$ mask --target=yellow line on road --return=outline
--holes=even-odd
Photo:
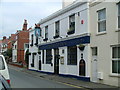
[[[73,87],[78,88],[82,88],[82,87],[69,84],[68,83],[58,82],[59,83],[67,85]]]

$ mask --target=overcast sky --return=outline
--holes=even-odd
[[[17,30],[21,30],[22,28],[23,22],[24,24],[24,19],[27,19],[28,23],[28,28],[32,26],[33,28],[34,26],[34,24],[39,22],[40,20],[41,19],[42,19],[55,12],[62,8],[62,0],[0,0],[0,38],[1,40],[3,36],[7,36],[7,37],[11,35],[9,34],[14,34]]]

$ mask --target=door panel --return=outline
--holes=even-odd
[[[93,57],[92,66],[92,80],[93,82],[97,82],[97,57]]]
[[[58,49],[54,49],[54,72],[55,74],[59,74],[59,49],[57,48]]]

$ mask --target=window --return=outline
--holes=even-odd
[[[15,49],[17,49],[17,46],[15,44]]]
[[[77,65],[77,47],[75,46],[70,46],[72,47],[68,47],[67,52],[68,50],[68,65]]]
[[[69,29],[67,34],[73,34],[75,31],[75,14],[74,14],[70,16],[69,19]]]
[[[48,26],[46,26],[45,29],[45,39],[48,38]]]
[[[99,10],[98,13],[98,32],[101,32],[106,31],[106,9],[101,9],[103,10]]]
[[[36,41],[35,45],[38,45],[38,36],[36,36]]]
[[[92,47],[92,56],[97,56],[97,47]]]
[[[120,2],[118,5],[118,28],[120,28]]]
[[[34,67],[34,63],[35,55],[36,54],[32,53],[32,62],[31,67]]]
[[[0,70],[4,70],[5,68],[3,60],[3,59],[0,55]]]
[[[29,46],[33,46],[33,33],[31,36],[31,45]]]
[[[117,47],[112,47],[112,73],[119,74],[120,74],[120,47],[116,46]]]
[[[53,50],[49,49],[47,50],[46,51],[46,64],[51,64],[52,56],[52,51]]]
[[[28,49],[29,48],[29,44],[27,43],[24,44],[24,49]]]
[[[59,36],[60,24],[58,20],[55,24],[55,36]]]

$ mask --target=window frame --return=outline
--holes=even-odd
[[[119,27],[120,21],[119,23],[120,15],[120,10],[119,12],[120,8],[120,1],[117,5],[117,13],[118,11],[117,16],[117,27],[119,31],[120,29],[120,25]]]
[[[46,64],[51,64],[52,62],[52,49],[47,49],[46,52]]]
[[[45,26],[45,39],[49,38],[48,37],[48,26]]]
[[[29,43],[24,43],[24,50],[29,48]],[[26,46],[27,44],[27,48]]]
[[[74,34],[75,32],[75,14],[73,14],[69,16],[69,27],[68,32],[72,32],[69,34]],[[74,21],[72,23],[72,19],[74,18]]]
[[[116,46],[112,46],[111,49],[111,75],[120,75],[120,73],[116,72],[118,73],[114,73],[113,70],[113,61],[120,61],[120,58],[114,58],[113,55],[113,48],[118,47],[120,47],[120,45],[114,45]],[[118,72],[118,68],[117,66],[117,70]]]
[[[59,36],[60,34],[60,21],[56,21],[58,22],[55,22],[55,36]]]
[[[97,31],[98,35],[100,33],[105,33],[106,31],[106,8],[104,8],[97,11],[97,24],[98,28]],[[103,11],[104,9],[105,11],[105,19],[99,19],[99,13]],[[104,31],[100,29],[100,24],[102,24],[105,23],[105,30]]]

